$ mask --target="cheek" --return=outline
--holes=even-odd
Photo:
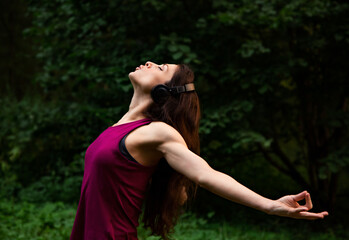
[[[170,81],[171,79],[168,78],[163,72],[159,72],[159,73],[154,74],[153,80],[154,86],[160,84],[164,84]]]
[[[140,81],[143,86],[146,87],[151,90],[153,87],[159,84],[163,84],[167,82],[168,80],[162,75],[158,73],[147,73],[149,74],[145,74],[141,76],[140,77]]]

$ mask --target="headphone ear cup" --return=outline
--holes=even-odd
[[[154,102],[158,104],[163,104],[169,98],[171,94],[170,92],[170,88],[165,85],[160,84],[160,85],[155,86],[151,91],[151,96]]]

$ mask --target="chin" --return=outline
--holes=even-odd
[[[128,75],[128,77],[131,82],[135,80],[135,72],[130,72]]]

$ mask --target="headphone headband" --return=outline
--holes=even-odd
[[[178,94],[182,93],[187,92],[195,91],[195,88],[194,83],[188,83],[190,84],[186,84],[183,86],[179,86],[171,87],[169,91],[170,91],[171,94]]]
[[[182,93],[195,91],[195,88],[194,83],[191,83],[180,86],[169,87],[165,85],[161,84],[154,87],[153,88],[151,91],[151,96],[155,103],[162,104],[172,95],[173,96],[178,95]]]

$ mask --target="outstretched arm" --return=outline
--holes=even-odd
[[[296,195],[291,195],[285,196],[277,200],[272,200],[264,197],[252,191],[238,182],[230,176],[211,168],[204,159],[189,150],[184,141],[179,134],[173,134],[160,144],[158,150],[163,153],[170,166],[179,172],[198,184],[202,187],[220,196],[232,201],[264,212],[268,214],[304,219],[320,219],[329,214],[327,212],[315,213],[309,212],[312,206],[310,194],[305,191]],[[307,200],[305,206],[300,206],[297,202],[303,199]]]

